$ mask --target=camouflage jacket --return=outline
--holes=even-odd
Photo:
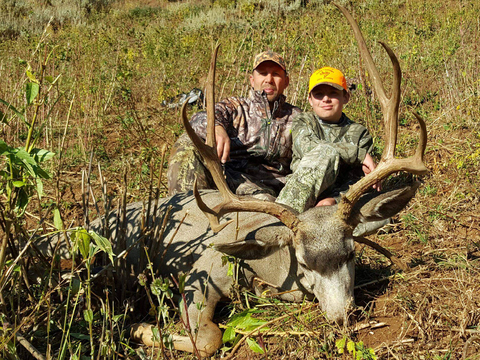
[[[221,125],[226,129],[231,141],[230,160],[229,165],[239,169],[244,168],[250,163],[261,163],[272,171],[282,174],[290,173],[290,165],[292,157],[292,139],[291,130],[293,117],[301,112],[300,109],[285,102],[285,96],[281,95],[274,105],[272,110],[264,92],[251,90],[248,98],[231,97],[215,104],[215,113],[216,125]],[[193,128],[200,137],[206,138],[206,112],[199,112],[193,116],[190,122]]]
[[[303,156],[319,144],[324,143],[328,143],[334,146],[339,153],[343,163],[347,165],[361,165],[367,153],[370,153],[373,147],[373,140],[367,129],[363,126],[352,121],[344,113],[339,123],[332,124],[322,121],[315,113],[303,113],[294,118],[292,133],[294,143],[293,148],[292,170],[295,170]]]

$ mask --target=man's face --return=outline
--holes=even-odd
[[[271,61],[265,61],[258,65],[250,77],[251,86],[252,86],[254,90],[261,91],[263,90],[266,94],[269,102],[273,102],[282,94],[289,83],[289,78],[284,70],[277,64]]]
[[[314,111],[322,120],[332,123],[337,123],[341,118],[343,107],[349,100],[349,95],[346,91],[337,89],[327,84],[322,84],[315,87],[310,93],[308,100]]]

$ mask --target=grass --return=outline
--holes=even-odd
[[[103,213],[106,199],[116,209],[124,194],[128,202],[145,199],[152,188],[165,196],[165,161],[161,162],[163,145],[169,148],[183,131],[178,121],[178,109],[163,107],[160,103],[196,87],[203,89],[213,42],[220,40],[221,47],[217,70],[217,98],[248,94],[247,78],[254,55],[267,48],[283,53],[292,79],[286,93],[291,102],[307,110],[307,80],[312,71],[324,65],[339,67],[357,87],[345,112],[353,119],[368,126],[375,139],[377,157],[383,149],[381,115],[375,94],[371,90],[369,74],[361,70],[355,42],[346,22],[334,7],[315,0],[300,8],[300,2],[262,0],[165,2],[156,0],[137,2],[40,2],[0,0],[0,97],[32,119],[37,105],[26,106],[25,89],[29,81],[27,70],[37,78],[43,73],[57,79],[38,108],[33,137],[36,147],[56,152],[56,156],[42,165],[53,177],[43,180],[44,196],[38,199],[33,186],[28,206],[13,227],[12,237],[27,240],[29,234],[43,235],[59,227],[53,208],[57,209],[66,228],[83,224],[85,207],[82,203],[82,170],[87,170],[93,150],[91,182],[99,213]],[[409,156],[417,141],[418,128],[411,111],[419,112],[427,121],[428,139],[426,162],[430,172],[409,207],[396,220],[393,232],[373,238],[408,261],[412,271],[393,278],[387,260],[367,249],[359,251],[357,284],[375,283],[358,288],[356,301],[364,307],[357,321],[385,321],[390,327],[369,331],[321,330],[323,321],[313,309],[307,320],[288,318],[280,329],[286,336],[264,337],[268,357],[321,358],[340,356],[334,343],[345,336],[374,349],[378,357],[413,358],[461,358],[469,336],[477,331],[480,318],[478,289],[479,255],[478,194],[480,147],[480,58],[478,54],[480,5],[472,1],[429,2],[422,0],[398,0],[389,4],[376,0],[362,0],[351,7],[389,90],[391,65],[377,41],[389,42],[400,60],[403,74],[398,156]],[[63,277],[57,262],[33,255],[18,262],[5,285],[2,312],[5,329],[0,339],[3,358],[28,358],[18,335],[22,336],[48,358],[59,358],[60,343],[71,358],[89,355],[91,338],[98,342],[97,357],[135,356],[134,344],[128,344],[129,306],[118,300],[118,293],[103,292],[102,284],[92,288],[91,317],[84,317],[85,297],[88,280],[83,276],[81,284]],[[29,127],[2,103],[1,139],[13,148],[24,146],[29,136]],[[255,314],[266,321],[286,310],[274,304],[267,314]],[[6,198],[3,192],[0,197],[2,220],[5,225]],[[290,328],[318,335],[298,337],[288,333]],[[87,268],[83,261],[77,265],[69,264],[69,274]],[[239,355],[261,358],[245,345]],[[90,198],[89,219],[97,217],[97,210]],[[97,165],[99,163],[107,189],[103,192]],[[8,252],[6,266],[11,264],[15,253]],[[1,170],[5,169],[6,159],[0,158]],[[167,356],[194,356],[166,352]],[[228,315],[218,319],[226,325]],[[89,319],[95,324],[90,332]],[[2,177],[1,189],[7,187]]]

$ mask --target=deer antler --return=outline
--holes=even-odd
[[[373,87],[379,99],[384,119],[385,133],[385,146],[381,160],[375,170],[368,174],[363,178],[352,186],[342,198],[339,204],[338,213],[341,218],[348,222],[352,210],[354,205],[358,200],[372,185],[394,173],[400,171],[405,171],[413,174],[420,175],[426,174],[428,171],[423,162],[423,158],[426,146],[427,138],[426,126],[424,121],[418,114],[414,113],[420,125],[420,139],[415,154],[409,158],[403,159],[396,159],[395,154],[398,126],[398,116],[400,100],[401,69],[397,58],[394,53],[387,44],[380,42],[385,49],[391,60],[393,67],[393,83],[391,96],[387,97],[382,81],[374,63],[358,25],[349,12],[341,5],[333,3],[344,15],[347,19],[353,31],[358,44],[360,53],[364,60],[368,71],[372,78]]]
[[[209,220],[212,230],[217,232],[224,228],[229,222],[223,224],[219,224],[219,218],[226,214],[237,211],[248,212],[261,212],[269,214],[277,218],[294,232],[296,232],[299,221],[294,211],[282,205],[276,203],[254,199],[250,197],[241,197],[232,193],[227,184],[224,176],[222,167],[217,155],[216,149],[214,124],[215,118],[215,101],[214,88],[216,59],[219,45],[217,45],[213,53],[207,83],[207,145],[196,135],[189,122],[186,113],[186,101],[182,108],[182,118],[187,133],[197,149],[202,156],[206,167],[210,172],[216,185],[224,199],[220,204],[211,209],[204,203],[198,191],[196,181],[194,184],[194,193],[198,206],[205,214]]]

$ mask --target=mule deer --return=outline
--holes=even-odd
[[[313,208],[301,214],[280,204],[234,195],[227,186],[216,152],[214,129],[214,84],[217,47],[213,54],[208,78],[207,93],[208,134],[206,144],[196,136],[187,119],[185,104],[182,109],[182,117],[186,130],[205,160],[219,190],[198,192],[195,185],[194,195],[180,194],[164,199],[159,211],[163,213],[169,204],[173,206],[170,219],[172,226],[188,211],[188,215],[176,234],[170,228],[162,246],[165,251],[162,265],[157,257],[155,265],[164,276],[188,271],[185,289],[189,319],[194,341],[186,336],[174,336],[175,349],[192,352],[197,349],[202,356],[211,356],[222,344],[222,332],[212,320],[217,303],[223,298],[228,298],[233,280],[222,265],[222,253],[232,255],[242,260],[239,266],[239,285],[252,289],[256,276],[273,285],[272,292],[281,292],[280,298],[290,301],[316,298],[329,320],[343,323],[349,307],[353,305],[354,265],[354,242],[353,229],[361,222],[375,221],[391,217],[403,209],[415,193],[419,183],[398,189],[364,195],[372,185],[400,170],[421,176],[427,172],[423,159],[426,143],[426,129],[424,121],[416,114],[420,127],[420,138],[415,154],[408,159],[395,159],[395,153],[400,95],[401,71],[397,58],[389,47],[382,43],[393,64],[393,89],[390,98],[386,94],[380,77],[357,24],[345,8],[336,4],[352,27],[362,56],[372,79],[374,89],[380,101],[385,123],[385,149],[377,168],[351,187],[338,205]],[[131,225],[126,237],[131,241],[138,237],[142,203],[135,203],[128,208],[126,215]],[[239,211],[238,229],[226,222],[220,225],[221,217]],[[133,335],[151,343],[151,332],[141,326]],[[211,230],[205,220],[204,213],[208,218]]]

